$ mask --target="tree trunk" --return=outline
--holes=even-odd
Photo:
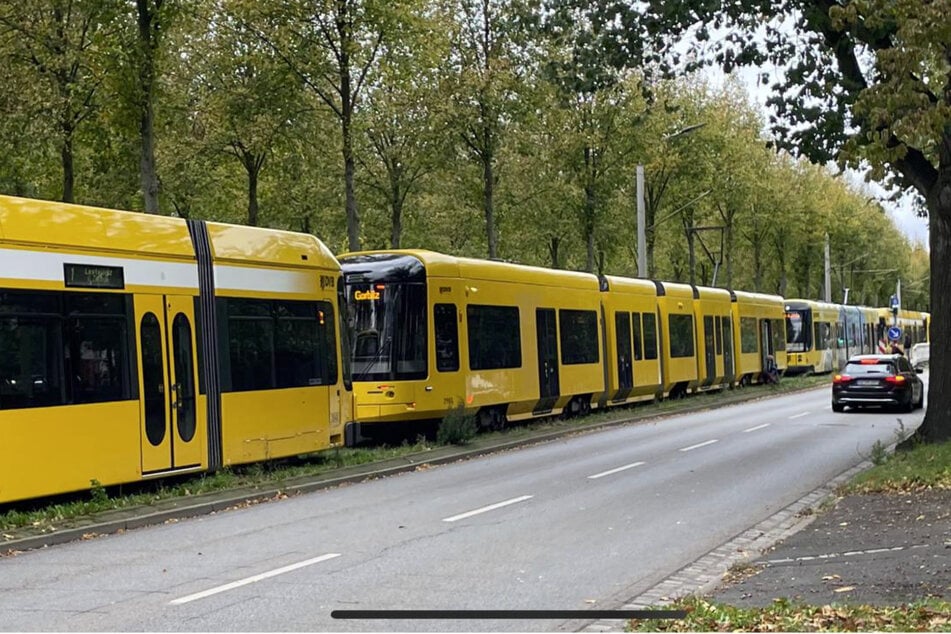
[[[139,31],[139,44],[141,53],[139,73],[140,81],[140,132],[141,144],[140,167],[140,184],[144,198],[144,209],[146,213],[159,214],[158,196],[159,186],[156,168],[154,145],[154,120],[153,101],[155,66],[155,44],[152,34],[156,17],[148,5],[148,0],[136,0]]]
[[[930,251],[931,279],[930,283],[931,303],[930,347],[928,401],[924,419],[915,435],[917,439],[931,443],[951,439],[951,365],[947,354],[951,331],[951,275],[946,274],[951,268],[951,157],[942,162],[933,194],[929,198]]]
[[[74,177],[73,130],[64,120],[63,127],[63,135],[61,151],[61,162],[63,173],[63,189],[62,198],[63,202],[70,203],[74,202]]]
[[[696,284],[696,266],[695,243],[695,233],[688,225],[685,230],[688,245],[689,271],[689,283],[693,285]]]
[[[248,170],[248,225],[253,226],[258,226],[258,221],[259,208],[258,199],[258,186],[259,168],[255,166],[251,166]]]
[[[401,195],[398,180],[394,178],[391,182],[391,248],[395,249],[399,249],[401,244],[402,222],[403,199]]]
[[[551,259],[551,266],[553,269],[557,269],[561,268],[559,258],[559,251],[560,237],[551,237],[549,244],[549,251]]]
[[[498,239],[496,233],[494,214],[494,153],[490,147],[491,139],[491,131],[486,128],[485,133],[486,142],[483,157],[483,202],[488,248],[488,257],[492,259],[498,257]]]
[[[343,139],[343,153],[345,172],[345,198],[348,240],[348,247],[350,251],[360,251],[360,221],[354,183],[355,171],[355,162],[352,145],[352,132],[351,125],[353,108],[349,97],[349,77],[345,85],[341,123],[341,128]]]
[[[595,220],[594,216],[595,212],[595,199],[592,185],[588,184],[585,188],[584,212],[583,214],[587,256],[586,267],[586,271],[590,273],[595,272]]]

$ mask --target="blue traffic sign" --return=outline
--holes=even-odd
[[[889,339],[893,341],[896,341],[900,339],[902,335],[902,331],[901,328],[894,326],[888,328],[887,334]]]
[[[899,299],[896,295],[892,295],[890,298],[890,307],[895,308],[899,307],[900,303]]]

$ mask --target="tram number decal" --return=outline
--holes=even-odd
[[[330,288],[332,289],[335,288],[336,284],[335,278],[332,276],[324,275],[320,275],[320,286],[321,290],[324,290]]]
[[[64,281],[66,287],[95,288],[124,289],[124,277],[123,268],[110,266],[64,263]]]

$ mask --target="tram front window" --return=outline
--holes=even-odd
[[[376,282],[347,284],[346,294],[350,307],[352,341],[351,345],[352,373],[354,381],[408,380],[427,378],[426,333],[426,284],[414,283],[384,283]]]
[[[794,310],[787,310],[785,315],[786,325],[786,352],[805,352],[809,350],[811,344],[810,337],[812,330],[810,326],[810,316],[806,311]]]

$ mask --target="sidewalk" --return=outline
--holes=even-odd
[[[750,567],[731,570],[726,583],[711,594],[714,601],[740,607],[764,607],[779,597],[811,605],[844,604],[898,605],[928,598],[951,600],[951,489],[935,489],[911,493],[853,494],[838,500],[833,508],[820,513],[811,524],[753,561]]]

